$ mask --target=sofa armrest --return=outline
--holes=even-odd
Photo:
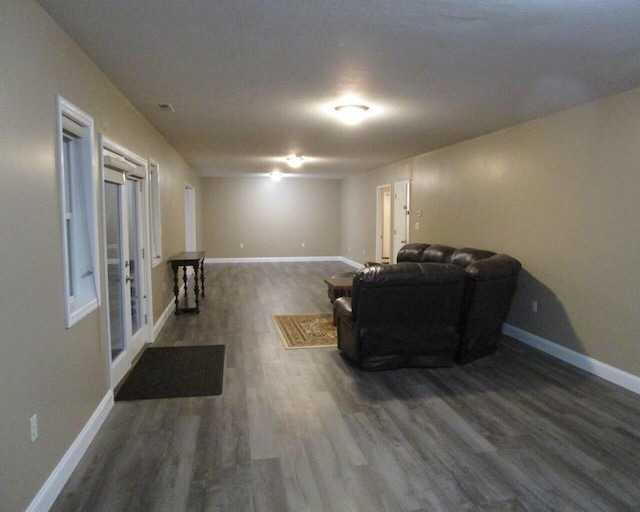
[[[333,305],[335,310],[337,314],[348,319],[352,319],[353,314],[352,309],[352,301],[351,297],[340,297],[334,301]]]
[[[487,281],[496,279],[500,279],[512,277],[517,277],[521,269],[521,265],[519,261],[505,254],[498,254],[486,259],[474,262],[465,269],[468,277],[477,281]]]

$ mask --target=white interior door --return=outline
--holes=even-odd
[[[394,182],[394,230],[392,259],[392,263],[396,263],[396,257],[398,252],[401,247],[409,242],[409,212],[410,184],[409,180]]]
[[[196,251],[197,244],[196,243],[196,218],[195,195],[195,189],[190,185],[185,183],[185,250],[189,252],[192,251]]]
[[[391,185],[387,184],[378,186],[376,192],[377,196],[376,231],[376,262],[390,263],[391,241]]]

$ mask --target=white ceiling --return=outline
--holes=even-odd
[[[202,176],[245,176],[268,173],[276,167],[288,173],[287,165],[277,159],[294,152],[304,154],[307,160],[298,175],[338,178],[377,167],[618,92],[640,86],[640,0],[128,0],[38,0],[48,12]],[[372,115],[356,128],[340,124],[332,114],[332,107],[348,94],[369,103]],[[160,111],[158,103],[172,103],[176,113]]]

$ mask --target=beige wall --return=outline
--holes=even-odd
[[[341,182],[337,180],[325,180],[294,178],[285,178],[276,183],[267,178],[202,178],[203,246],[208,258],[335,256],[340,255]]]
[[[398,168],[410,169],[412,176],[410,241],[475,247],[511,254],[523,263],[524,269],[508,323],[640,377],[640,270],[638,263],[640,244],[640,89],[637,89],[446,148],[428,153],[394,165],[347,179],[343,188],[343,255],[371,257],[375,250],[375,187],[396,178]],[[532,314],[531,303],[538,300],[538,314]],[[423,218],[415,217],[416,210],[423,210]],[[415,222],[420,222],[420,230],[414,230]]]
[[[360,263],[376,260],[376,242],[377,186],[390,184],[392,197],[391,204],[391,229],[393,234],[393,226],[394,218],[393,211],[394,193],[393,182],[411,179],[413,161],[405,160],[388,166],[351,177],[343,181],[342,190],[341,255]],[[393,236],[391,236],[391,243],[393,252]]]
[[[66,330],[63,301],[59,196],[55,162],[55,95],[59,94],[94,117],[96,129],[141,156],[155,158],[161,166],[163,249],[165,257],[184,249],[183,184],[185,178],[197,186],[200,182],[178,155],[36,3],[28,0],[3,0],[0,9],[0,125],[0,250],[2,293],[0,307],[0,510],[15,511],[26,508],[77,436],[109,389],[109,378],[104,306]],[[154,309],[157,315],[170,302],[170,291],[163,294],[163,283],[170,283],[166,262],[153,270]],[[29,418],[38,414],[39,437],[33,444],[29,437]]]

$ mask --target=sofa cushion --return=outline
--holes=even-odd
[[[353,280],[351,309],[354,317],[358,316],[358,303],[362,290],[368,288],[393,287],[397,288],[404,287],[414,287],[418,285],[445,284],[464,281],[465,273],[459,266],[447,264],[406,262],[393,265],[375,266],[363,268],[356,273]]]
[[[450,263],[461,266],[465,268],[471,264],[494,256],[496,253],[489,251],[470,248],[461,248],[456,250],[451,256]]]
[[[478,281],[484,281],[512,277],[517,277],[521,269],[521,265],[519,261],[505,254],[497,254],[486,259],[477,261],[466,267],[467,276],[471,279]]]
[[[403,246],[399,251],[396,259],[398,263],[407,262],[420,262],[422,254],[427,247],[429,247],[429,244],[419,243],[411,243]]]
[[[446,263],[450,263],[450,259],[452,255],[456,250],[455,248],[443,245],[429,245],[422,253],[420,262]]]

